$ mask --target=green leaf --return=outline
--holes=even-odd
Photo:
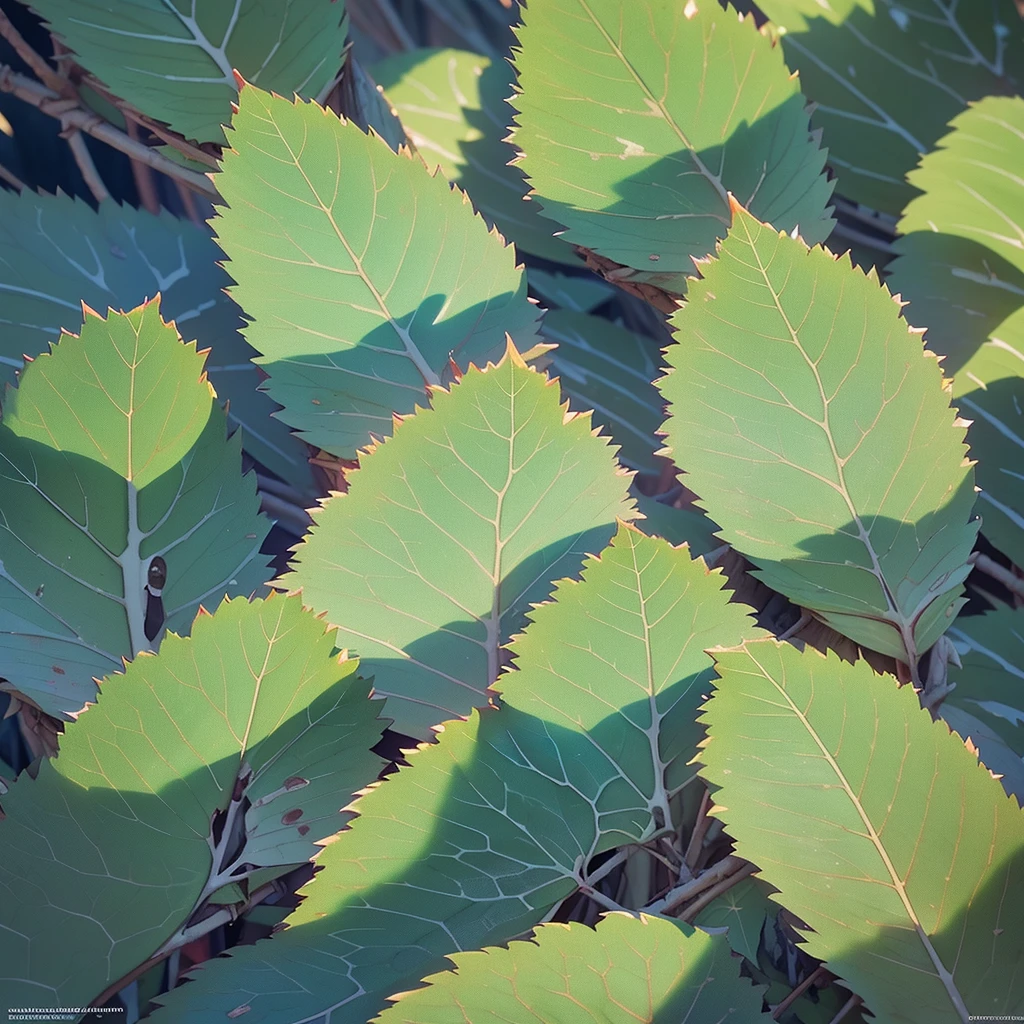
[[[890,267],[893,285],[910,303],[908,317],[928,329],[927,344],[946,358],[942,368],[954,378],[954,399],[964,417],[973,421],[968,436],[981,490],[979,507],[984,535],[1017,564],[1024,564],[1024,225],[1024,98],[988,97],[959,116],[937,150],[927,155],[908,180],[923,193],[909,204],[898,226],[905,236],[895,243],[899,256]]]
[[[280,417],[314,445],[351,459],[373,434],[384,436],[391,431],[393,411],[404,416],[426,401],[426,387],[450,380],[450,359],[462,367],[501,354],[507,331],[524,351],[536,341],[538,311],[527,299],[525,279],[509,247],[475,215],[465,196],[408,154],[394,154],[383,141],[311,103],[295,103],[246,87],[242,94],[218,187],[228,205],[214,223],[237,284],[231,293],[254,321],[244,331],[270,378],[265,388],[284,408]]]
[[[354,815],[340,810],[378,773],[384,761],[368,749],[379,740],[384,723],[375,717],[382,704],[367,699],[369,685],[356,677],[356,663],[337,659],[323,623],[302,608],[300,599],[274,596],[265,601],[226,600],[213,616],[201,612],[190,638],[168,635],[158,656],[143,655],[103,683],[100,700],[62,735],[60,758],[43,764],[36,782],[19,781],[3,799],[6,818],[0,825],[4,854],[0,868],[5,927],[0,932],[5,994],[15,1004],[84,1005],[172,938],[204,900],[227,886],[245,884],[256,868],[274,867],[276,875],[318,853],[317,841],[341,829]],[[232,822],[242,813],[240,851],[228,839]],[[211,820],[226,811],[224,830],[211,835]]]
[[[453,956],[457,971],[430,975],[427,987],[393,996],[397,1004],[375,1018],[375,1024],[448,1024],[460,1018],[478,1024],[576,1024],[585,1018],[609,1024],[676,1024],[684,1020],[746,1022],[762,1022],[760,991],[741,978],[726,943],[680,923],[645,915],[633,916],[618,912],[606,915],[594,930],[581,924],[546,924],[536,930],[534,940]]]
[[[822,173],[826,155],[810,132],[805,102],[779,51],[753,24],[711,0],[683,4],[671,0],[531,0],[518,33],[522,49],[515,62],[519,77],[519,92],[511,101],[518,112],[512,137],[542,213],[567,228],[562,237],[634,270],[632,278],[682,293],[694,271],[693,258],[708,255],[730,225],[730,192],[760,217],[787,231],[797,226],[812,243],[826,239],[833,223],[826,208],[833,188]]]
[[[482,372],[473,367],[451,392],[434,391],[432,406],[401,422],[393,438],[376,447],[349,478],[349,493],[329,498],[313,516],[315,525],[295,553],[294,569],[275,585],[302,588],[305,601],[338,626],[337,646],[357,651],[399,732],[426,739],[433,725],[483,704],[500,668],[500,647],[521,624],[531,603],[548,598],[553,580],[577,572],[585,552],[600,550],[613,531],[616,517],[634,516],[625,481],[606,440],[593,435],[589,416],[570,416],[559,403],[557,387],[526,366],[511,347],[503,362]]]
[[[737,209],[734,225],[717,258],[702,265],[702,279],[691,287],[688,303],[671,318],[680,343],[667,350],[672,372],[659,384],[671,408],[666,428],[670,450],[727,541],[757,565],[760,579],[856,642],[916,666],[917,659],[945,631],[958,608],[978,523],[968,523],[974,500],[973,475],[938,364],[899,315],[899,307],[873,273],[866,276],[821,247],[812,250]]]
[[[206,371],[221,401],[229,402],[228,421],[244,428],[244,446],[256,459],[304,492],[313,491],[306,448],[273,415],[276,405],[258,389],[259,372],[250,358],[255,354],[237,330],[242,323],[239,307],[223,292],[231,279],[215,262],[221,254],[207,232],[188,222],[177,220],[164,211],[159,217],[111,201],[100,203],[98,211],[67,196],[34,194],[25,189],[20,195],[0,190],[0,303],[3,309],[3,340],[0,344],[0,383],[13,382],[25,356],[36,357],[63,329],[77,333],[83,324],[82,301],[95,309],[132,309],[160,292],[162,313],[177,326],[186,341],[196,340],[199,349],[212,348]]]
[[[593,411],[594,424],[606,429],[620,449],[617,457],[626,467],[657,474],[662,462],[653,454],[663,446],[655,435],[664,420],[662,399],[652,382],[662,372],[660,347],[654,340],[589,314],[564,310],[553,310],[546,313],[542,326],[543,339],[558,346],[550,355],[549,373],[558,376],[562,391],[575,411]]]
[[[512,644],[518,670],[501,676],[501,711],[489,708],[443,724],[437,744],[424,744],[401,770],[359,800],[354,828],[324,850],[317,863],[322,867],[287,929],[268,944],[235,948],[229,960],[213,963],[163,1000],[175,1019],[208,1024],[246,1004],[249,1021],[298,1022],[326,1013],[334,1021],[361,1022],[382,1007],[385,997],[444,967],[449,953],[507,941],[533,927],[582,884],[594,855],[669,832],[667,793],[684,782],[699,736],[693,717],[711,682],[712,663],[705,647],[759,634],[741,605],[731,604],[721,576],[687,554],[622,524],[610,548],[585,563],[582,582],[561,581],[554,602],[534,607],[527,631]],[[383,450],[402,441],[408,422]]]
[[[650,536],[663,537],[674,545],[687,543],[693,555],[707,555],[722,544],[715,535],[719,527],[696,506],[680,509],[636,492],[637,508],[645,518],[636,522],[637,527]]]
[[[701,928],[728,927],[727,939],[730,947],[756,965],[762,930],[767,916],[777,911],[777,907],[769,898],[771,890],[760,878],[749,877],[742,880],[712,902],[694,918],[694,924]]]
[[[1011,923],[1024,917],[1024,815],[944,724],[933,722],[910,687],[897,688],[891,676],[876,675],[864,660],[853,664],[770,641],[715,655],[722,680],[702,717],[710,735],[701,756],[704,777],[715,786],[716,812],[736,844],[736,853],[759,865],[761,878],[780,890],[777,900],[808,925],[804,948],[845,980],[878,1019],[899,1024],[966,1022],[969,1014],[1000,1014],[1024,1008],[1024,979],[1017,968],[1024,953],[1024,931]]]
[[[158,555],[166,561],[166,578],[162,598],[167,628],[186,632],[202,600],[257,590],[270,576],[266,558],[258,553],[270,523],[259,514],[253,476],[242,477],[238,435],[225,439],[225,419],[203,374],[203,359],[193,344],[183,345],[173,327],[162,322],[156,301],[125,314],[111,313],[105,321],[88,309],[81,336],[65,335],[58,345],[26,366],[19,388],[7,390],[0,433],[0,668],[4,688],[25,694],[49,714],[68,719],[96,695],[94,680],[122,667],[122,660],[152,646],[145,627],[148,569]]]
[[[1019,757],[1024,757],[1024,609],[1003,608],[982,615],[960,619],[948,633],[962,661],[962,668],[952,663],[948,666],[949,678],[957,687],[944,701],[939,710],[943,713],[952,704],[980,720],[999,737]]]
[[[645,812],[671,821],[668,794],[694,772],[686,769],[702,736],[695,715],[713,680],[708,648],[762,635],[754,625],[746,605],[729,603],[721,571],[711,571],[684,548],[673,549],[665,540],[647,538],[634,527],[623,525],[598,560],[587,560],[581,584],[568,579],[557,584],[551,605],[533,610],[529,627],[509,645],[519,672],[501,676],[496,686],[505,702],[536,719],[586,737],[588,745],[602,751],[622,779],[608,776],[608,798],[624,809],[635,803],[633,815],[642,821]],[[588,764],[594,756],[581,750],[563,758],[601,779],[602,770]]]
[[[161,0],[134,0],[128,12],[103,0],[77,0],[72,8],[61,0],[32,0],[33,6],[49,23],[51,30],[78,55],[78,59],[112,91],[155,120],[165,122],[188,139],[223,144],[237,89],[234,71],[265,89],[289,96],[294,93],[315,96],[334,79],[340,65],[347,32],[347,17],[343,3],[320,0],[282,0],[268,5],[261,0],[206,0],[198,6]]]
[[[519,251],[561,263],[582,265],[570,246],[554,237],[555,227],[539,215],[536,203],[524,201],[527,189],[522,171],[509,165],[517,153],[505,140],[514,112],[506,101],[513,91],[514,73],[508,62],[461,50],[424,48],[396,54],[374,65],[370,72],[396,111],[412,143],[429,166],[439,165],[444,176],[466,191],[489,225],[494,225]]]
[[[776,25],[789,66],[798,70],[807,96],[816,104],[812,122],[823,131],[829,146],[829,162],[839,174],[838,189],[845,197],[897,216],[913,194],[904,177],[946,132],[946,125],[970,102],[992,93],[1004,93],[1024,85],[1024,32],[1013,0],[827,0],[758,0],[758,6]]]

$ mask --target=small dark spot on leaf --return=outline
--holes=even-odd
[[[310,826],[302,824],[298,826],[297,830],[301,836],[305,836],[310,830]]]
[[[288,792],[305,786],[309,784],[309,780],[297,776],[293,776],[286,779],[284,783],[284,787]]]
[[[302,809],[296,808],[285,813],[281,819],[281,823],[285,825],[289,825],[294,823],[300,819],[304,813]]]
[[[54,673],[58,675],[62,675],[66,674],[64,669],[56,665],[52,665],[51,669]]]

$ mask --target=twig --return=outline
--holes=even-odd
[[[837,212],[853,218],[873,227],[877,230],[891,236],[895,234],[897,222],[897,218],[893,215],[871,209],[844,199],[840,196],[835,195],[831,198]]]
[[[159,215],[161,206],[152,168],[134,158],[130,158],[131,168],[136,187],[142,207],[155,216]],[[131,118],[126,118],[125,122],[127,134],[132,141],[140,144],[137,125]]]
[[[222,925],[231,922],[250,910],[274,893],[281,891],[276,880],[259,887],[240,908],[236,904],[222,908],[191,927],[180,929],[175,938],[134,969],[108,986],[88,1005],[92,1007],[101,1007],[119,992],[144,974],[154,966],[170,956],[173,952]]]
[[[757,868],[751,864],[747,864],[739,870],[727,876],[706,892],[689,907],[680,918],[688,923],[692,923],[693,919],[709,904],[738,883],[755,872]]]
[[[711,805],[711,793],[705,788],[698,811],[693,830],[684,857],[684,862],[692,872],[697,861],[703,840],[710,823],[708,812]]]
[[[673,888],[665,897],[650,904],[644,910],[650,913],[668,914],[678,906],[719,882],[725,877],[749,868],[748,874],[755,869],[744,860],[734,855],[728,855],[693,880]]]
[[[66,140],[78,167],[87,186],[97,202],[101,203],[111,198],[101,178],[90,153],[83,135],[79,129],[71,129],[66,136]]]
[[[613,870],[632,856],[636,848],[632,846],[628,846],[619,850],[592,873],[581,880],[581,885],[592,888]]]
[[[1024,581],[1010,570],[1000,565],[987,555],[977,552],[973,558],[974,566],[981,571],[992,577],[1004,585],[1007,589],[1016,594],[1024,597]]]
[[[313,522],[306,511],[282,498],[270,493],[260,492],[261,510],[277,521],[280,526],[299,538],[303,538]]]
[[[837,223],[833,230],[833,236],[842,238],[848,241],[863,245],[874,250],[890,255],[896,255],[891,243],[844,224]]]
[[[4,37],[29,68],[33,71],[43,84],[62,97],[74,96],[74,89],[70,82],[49,65],[45,59],[33,49],[10,21],[6,14],[0,11],[0,36]]]
[[[215,170],[219,169],[220,161],[214,156],[175,133],[158,124],[101,87],[99,83],[95,83],[98,92],[104,95],[124,114],[126,122],[132,122],[145,129],[189,159],[205,164]],[[90,77],[90,84],[96,81]]]
[[[779,1020],[783,1013],[813,985],[825,975],[830,974],[824,966],[819,966],[783,999],[772,1011],[771,1015],[773,1020]]]
[[[10,171],[0,163],[0,177],[9,184],[19,191],[27,187],[14,173]]]
[[[838,1024],[842,1019],[846,1017],[848,1013],[862,1003],[861,998],[856,995],[852,995],[832,1019],[830,1024]]]
[[[207,177],[183,167],[146,146],[135,142],[124,133],[94,113],[85,111],[71,100],[60,97],[57,93],[26,76],[15,72],[8,66],[0,64],[0,92],[10,93],[47,114],[60,120],[64,128],[75,127],[135,159],[182,182],[213,201],[219,201],[220,197],[212,183]]]
[[[777,639],[781,642],[790,640],[793,637],[800,633],[803,629],[814,621],[812,614],[805,609],[801,609],[800,615],[797,621],[789,628],[779,635]]]
[[[636,915],[636,912],[628,908],[621,905],[611,898],[607,896],[597,889],[589,886],[581,886],[580,891],[584,893],[587,897],[607,910],[624,912]]]
[[[175,179],[174,184],[184,207],[186,214],[191,221],[199,226],[203,226],[203,219],[200,215],[196,203],[195,195],[179,180]]]

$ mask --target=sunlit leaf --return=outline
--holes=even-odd
[[[728,193],[733,193],[759,217],[787,231],[798,225],[808,241],[824,241],[833,226],[826,208],[833,188],[822,173],[826,155],[810,132],[805,101],[778,48],[747,19],[711,0],[631,0],[530,0],[518,33],[521,49],[514,59],[520,82],[512,104],[518,112],[512,137],[542,213],[567,228],[562,237],[634,270],[633,278],[681,292],[694,272],[692,257],[705,257],[727,230],[731,219]]]
[[[534,926],[582,884],[593,856],[670,831],[667,796],[695,772],[685,764],[696,754],[695,712],[711,684],[711,660],[704,647],[758,635],[743,606],[730,603],[723,578],[686,553],[622,524],[611,546],[584,565],[582,582],[561,581],[552,602],[533,609],[529,626],[513,645],[518,670],[501,676],[501,711],[490,708],[444,724],[438,740],[409,755],[409,764],[361,799],[353,827],[317,859],[323,870],[303,891],[305,898],[283,933],[256,947],[236,947],[229,960],[213,963],[163,1000],[169,1016],[207,1024],[237,1009],[243,992],[249,1020],[293,1024],[326,1013],[331,1022],[361,1022],[383,1007],[386,997],[445,967],[448,954],[507,941]]]
[[[223,291],[231,279],[215,262],[221,254],[206,232],[163,211],[159,217],[111,201],[100,203],[98,211],[67,196],[0,191],[0,382],[14,381],[25,356],[36,357],[63,329],[78,333],[83,323],[82,301],[95,309],[131,309],[160,293],[162,316],[174,321],[185,341],[196,340],[198,349],[211,348],[206,370],[221,402],[229,402],[228,423],[244,428],[243,446],[263,464],[304,492],[313,490],[306,448],[272,415],[277,407],[258,389],[259,373],[251,358],[255,353],[237,331],[242,324],[239,308]]]
[[[524,201],[527,190],[522,171],[507,165],[517,156],[514,148],[505,142],[514,112],[507,102],[513,91],[514,72],[508,62],[461,50],[424,48],[396,54],[374,65],[370,71],[397,113],[412,143],[429,166],[439,165],[443,174],[467,192],[480,213],[522,252],[565,263],[581,264],[570,245],[553,237],[556,227],[540,216],[535,202]]]
[[[753,1024],[762,1021],[760,991],[741,979],[724,941],[674,921],[643,915],[636,917],[617,912],[605,916],[594,930],[580,924],[547,924],[538,928],[532,941],[511,942],[510,946],[454,955],[455,970],[426,977],[429,986],[392,997],[398,1002],[376,1018],[374,1024],[448,1024],[460,1018],[478,1024],[577,1024],[592,1021],[607,1024],[671,1024],[691,1020]]]
[[[946,125],[968,102],[1024,84],[1024,30],[1012,0],[758,0],[758,5],[781,34],[786,60],[799,73],[806,96],[815,103],[813,124],[822,129],[829,148],[829,163],[837,170],[839,193],[871,207],[897,216],[913,194],[904,177],[946,132]]]
[[[483,371],[472,369],[450,392],[434,391],[432,407],[403,421],[392,438],[374,449],[350,477],[349,493],[331,498],[313,515],[315,525],[294,556],[294,570],[277,585],[303,588],[304,599],[339,627],[337,645],[357,652],[378,694],[389,697],[387,709],[398,732],[428,738],[431,726],[486,703],[486,691],[498,676],[500,647],[521,624],[530,603],[548,598],[553,581],[578,571],[584,554],[600,550],[613,532],[616,517],[633,517],[626,481],[605,438],[595,437],[588,416],[567,417],[556,387],[525,365],[512,348],[501,364]]]
[[[701,755],[704,777],[715,786],[716,815],[722,819],[738,853],[757,864],[763,879],[780,890],[776,900],[808,925],[804,947],[855,990],[878,1019],[897,1024],[963,1022],[973,1015],[1009,1013],[1024,1006],[1024,980],[1018,968],[1024,955],[1024,931],[1014,924],[1024,916],[1024,814],[943,723],[934,723],[909,686],[898,688],[891,676],[876,675],[864,660],[853,664],[769,640],[715,656],[722,679],[702,717],[710,736]]]
[[[148,571],[154,558],[164,558],[168,577],[162,595],[166,627],[186,633],[201,601],[217,601],[226,594],[248,594],[261,587],[271,573],[259,548],[271,524],[259,514],[254,477],[241,475],[239,435],[225,439],[225,418],[203,373],[203,356],[162,321],[155,301],[126,314],[111,312],[105,321],[89,310],[80,336],[65,335],[52,351],[38,357],[24,370],[19,388],[6,391],[0,438],[0,677],[51,715],[67,718],[95,697],[94,679],[121,668],[123,659],[153,646],[145,625]]]
[[[11,1005],[84,1005],[171,939],[201,901],[225,885],[244,886],[257,869],[270,867],[275,875],[317,853],[316,841],[341,829],[353,815],[339,813],[355,792],[374,779],[383,762],[368,749],[379,740],[383,723],[375,717],[382,704],[367,699],[368,684],[355,677],[356,663],[338,660],[323,623],[302,609],[300,599],[277,597],[253,603],[238,598],[197,619],[190,638],[168,635],[158,656],[143,655],[103,683],[100,700],[65,731],[58,759],[44,763],[36,781],[20,780],[3,798],[0,875],[4,906],[0,943],[4,992]],[[215,812],[228,810],[229,821],[245,801],[251,801],[241,832],[246,846],[237,855],[210,833]]]
[[[958,117],[937,150],[927,155],[908,180],[923,193],[908,205],[898,229],[906,235],[895,243],[899,257],[891,264],[892,284],[910,303],[906,313],[912,322],[928,329],[926,340],[931,348],[946,357],[942,369],[954,378],[954,399],[964,417],[972,421],[968,436],[981,490],[978,507],[985,536],[1018,564],[1024,564],[1024,175],[1024,98],[988,97]]]
[[[407,414],[426,402],[427,386],[449,381],[452,359],[462,368],[500,355],[508,332],[524,352],[535,344],[538,312],[527,299],[525,277],[515,265],[514,251],[474,213],[467,197],[406,153],[394,154],[380,138],[369,136],[313,103],[296,103],[247,87],[243,90],[218,186],[227,204],[214,223],[219,243],[231,260],[226,269],[238,283],[230,292],[254,321],[244,331],[269,379],[265,388],[284,408],[280,417],[314,445],[348,459],[375,434],[381,437],[391,432],[393,412]]]
[[[958,607],[978,523],[968,523],[974,500],[973,473],[938,362],[923,350],[920,336],[910,332],[897,304],[873,274],[865,275],[820,247],[812,250],[737,209],[734,225],[717,258],[702,264],[702,279],[691,287],[688,303],[671,318],[680,343],[666,351],[672,371],[660,384],[671,413],[666,428],[671,453],[727,541],[754,562],[765,582],[856,642],[914,665],[949,625]]]
[[[159,0],[133,0],[128,9],[102,0],[76,0],[72,7],[60,0],[33,0],[32,6],[48,21],[52,30],[105,85],[153,119],[165,122],[188,139],[224,144],[224,132],[236,94],[235,69],[262,88],[288,96],[297,93],[313,97],[334,78],[340,66],[347,33],[347,18],[343,2],[319,0],[204,0],[200,4]]]

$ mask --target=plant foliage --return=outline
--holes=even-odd
[[[0,998],[13,1018],[51,1010],[85,1022],[111,1012],[157,1024],[499,1024],[738,1022],[939,1024],[1024,1015],[1024,176],[1024,9],[1014,0],[446,0],[134,0],[129,4],[0,0],[0,766]]]

